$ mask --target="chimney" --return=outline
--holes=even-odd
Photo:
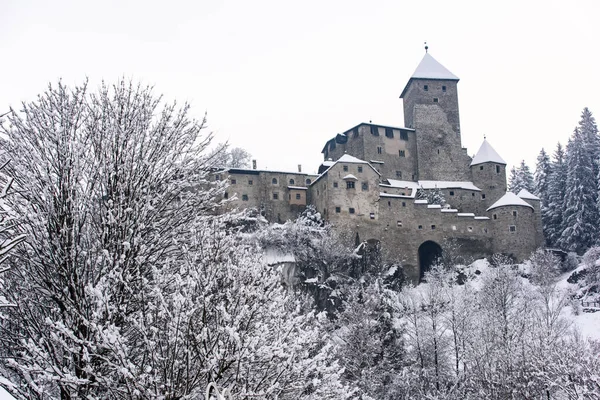
[[[302,168],[301,164],[298,164],[298,172],[301,173],[302,172]]]
[[[252,160],[252,169],[256,170],[257,168],[257,162],[256,160]]]

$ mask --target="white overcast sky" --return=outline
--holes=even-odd
[[[446,0],[376,1],[293,1],[274,0],[128,1],[0,0],[0,114],[31,99],[61,77],[66,84],[80,84],[88,76],[93,88],[103,79],[112,82],[123,76],[152,85],[169,100],[190,101],[193,114],[200,119],[206,110],[210,128],[220,142],[226,140],[251,152],[261,168],[293,170],[301,163],[305,172],[314,172],[322,159],[321,150],[326,140],[362,122],[403,126],[402,103],[398,96],[424,54],[423,41],[427,41],[432,55],[459,78],[462,141],[472,156],[485,136],[510,166],[525,158],[532,168],[541,146],[552,152],[559,141],[565,144],[586,105],[600,119],[600,1],[582,1],[450,1]]]

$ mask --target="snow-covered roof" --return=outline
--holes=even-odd
[[[520,198],[528,200],[535,200],[539,201],[540,199],[540,198],[534,195],[525,189],[521,189],[521,191],[516,195]]]
[[[523,206],[528,207],[533,209],[533,207],[529,204],[513,193],[508,191],[507,193],[486,210],[489,211],[498,207],[509,206]]]
[[[425,199],[419,199],[414,201],[414,204],[428,204],[428,201]]]
[[[340,157],[337,161],[338,162],[355,163],[368,164],[368,162],[357,158],[348,154],[344,154],[344,155]]]
[[[384,164],[384,161],[374,160],[369,160],[370,163],[375,164]]]
[[[471,166],[488,162],[491,162],[506,165],[506,163],[500,156],[492,147],[485,138],[478,151],[470,164]]]
[[[335,164],[335,162],[331,160],[326,160],[328,161],[324,161],[320,164],[327,167],[329,167]]]
[[[393,198],[398,198],[411,199],[414,197],[409,195],[404,195],[392,194],[388,193],[380,192],[380,197]]]
[[[410,83],[414,79],[426,79],[449,80],[459,81],[459,78],[442,65],[427,52],[418,65],[413,74],[407,83],[400,96],[402,99]]]
[[[437,188],[442,189],[463,189],[477,191],[482,191],[472,183],[474,182],[462,181],[441,181],[419,180],[418,185],[424,189],[433,189]]]
[[[346,180],[352,179],[353,180],[358,180],[354,175],[350,174],[347,175],[341,179]]]
[[[293,186],[288,186],[288,189],[295,190],[308,190],[308,188],[307,187]]]
[[[413,79],[431,79],[454,80],[459,80],[459,78],[442,65],[436,60],[428,53],[426,53],[411,77]]]
[[[390,184],[382,184],[379,186],[398,188],[402,189],[405,188],[416,189],[420,188],[427,189],[433,189],[437,188],[442,189],[461,189],[477,191],[482,191],[472,183],[474,182],[462,181],[444,181],[422,180],[416,182],[412,181],[405,181],[401,180],[387,179]]]

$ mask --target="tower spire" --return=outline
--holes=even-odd
[[[427,54],[428,52],[428,48],[429,48],[426,41],[424,43],[425,47],[424,47]]]

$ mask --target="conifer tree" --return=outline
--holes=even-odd
[[[508,190],[514,193],[518,193],[518,191],[521,186],[520,176],[516,168],[514,166],[511,168],[508,185]]]
[[[534,178],[535,194],[541,199],[541,216],[544,229],[544,236],[548,239],[548,233],[545,228],[548,224],[549,216],[549,182],[552,171],[552,167],[550,159],[548,155],[542,147],[542,149],[537,158],[536,168]]]
[[[562,232],[563,210],[566,187],[567,170],[566,168],[564,151],[562,146],[559,142],[553,156],[551,171],[548,181],[548,204],[546,208],[545,219],[543,220],[544,226],[544,231],[548,245],[552,246],[557,245]]]
[[[586,139],[579,128],[576,128],[567,147],[566,161],[567,171],[566,190],[563,219],[563,231],[560,238],[560,245],[567,250],[581,253],[592,245],[596,240],[595,236],[598,213],[596,198],[596,178],[594,174],[593,160],[587,146]]]
[[[518,193],[521,189],[525,189],[531,193],[535,192],[534,177],[528,165],[527,165],[523,159],[517,171],[520,177],[521,187],[514,193]]]
[[[509,191],[510,191],[516,194],[523,189],[525,189],[532,193],[534,192],[534,180],[533,175],[528,167],[523,160],[519,166],[520,167],[512,167],[509,179]]]
[[[593,168],[594,176],[598,177],[600,166],[600,137],[598,134],[598,128],[594,117],[589,109],[585,107],[582,112],[580,121],[579,122],[579,129],[585,142],[586,151],[588,152],[593,162]]]

